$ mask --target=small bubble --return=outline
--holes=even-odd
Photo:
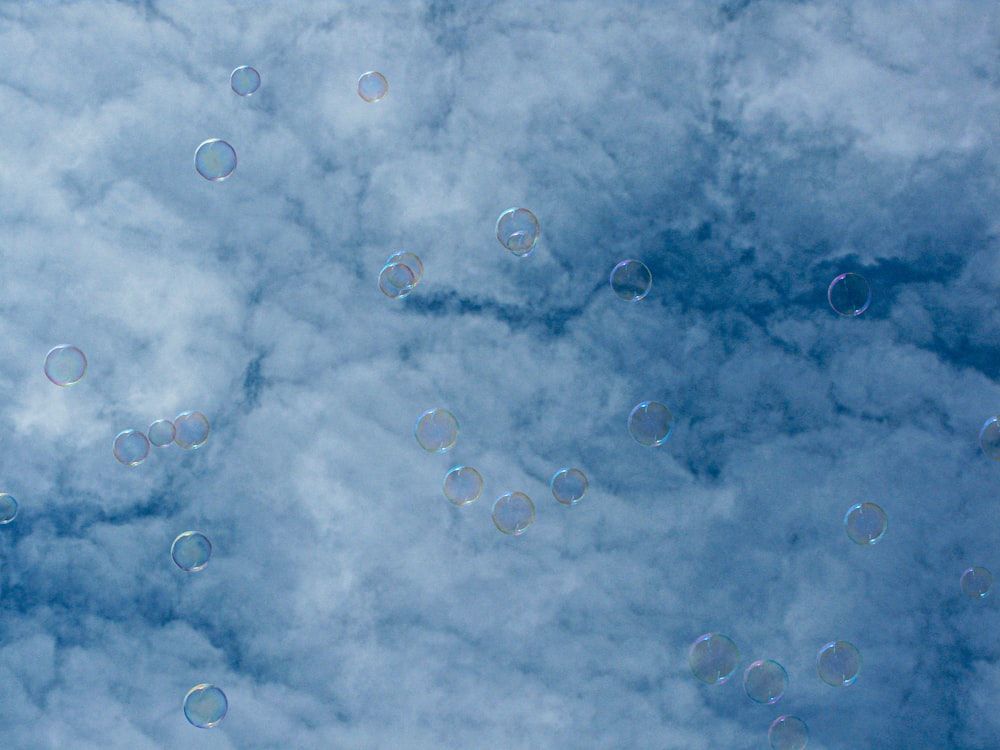
[[[45,359],[44,370],[46,377],[54,384],[60,386],[72,386],[83,378],[87,368],[87,360],[83,352],[77,347],[70,345],[61,345],[53,348],[49,351]]]
[[[670,436],[674,422],[674,417],[671,411],[664,405],[658,402],[646,401],[638,404],[633,408],[628,418],[628,428],[633,439],[641,445],[650,447],[662,445]]]
[[[783,715],[774,720],[770,726],[768,733],[768,738],[772,750],[805,750],[808,744],[809,736],[808,728],[804,721],[795,716]]]
[[[174,442],[175,436],[175,429],[173,424],[170,420],[160,419],[151,423],[146,433],[151,444],[157,447],[165,447]]]
[[[734,642],[726,636],[717,633],[703,634],[693,642],[689,650],[689,663],[692,671],[696,678],[707,684],[720,684],[725,682],[735,673],[739,660],[739,652]]]
[[[433,453],[444,453],[455,445],[459,431],[458,423],[453,414],[443,408],[432,408],[422,413],[415,424],[414,431],[416,440],[424,450]]]
[[[497,237],[501,244],[516,256],[522,257],[531,253],[539,235],[540,227],[537,217],[530,210],[523,208],[509,208],[499,216],[496,226]]]
[[[380,100],[387,94],[388,88],[388,84],[386,79],[381,73],[374,71],[369,71],[360,76],[357,88],[359,96],[366,102],[376,102]]]
[[[651,272],[645,264],[638,260],[630,259],[619,262],[613,269],[610,276],[610,284],[617,297],[627,301],[639,301],[646,297],[650,290],[652,279]]]
[[[821,648],[817,656],[817,667],[820,678],[829,685],[837,687],[851,685],[856,681],[861,667],[861,655],[854,645],[846,641],[834,641],[826,644]]]
[[[241,96],[251,96],[259,89],[261,82],[261,78],[259,73],[255,68],[248,66],[240,66],[233,70],[231,74],[231,87],[234,92]]]
[[[378,285],[380,291],[386,296],[392,299],[402,298],[409,294],[417,283],[416,275],[410,267],[401,263],[389,263],[382,267],[379,274]]]
[[[514,535],[521,535],[534,522],[535,514],[534,504],[528,496],[520,492],[511,492],[498,497],[494,503],[492,511],[492,518],[496,528],[505,534]]]
[[[114,440],[113,453],[118,461],[127,466],[135,466],[143,462],[149,454],[150,446],[148,439],[143,433],[133,429],[128,429],[119,433]]]
[[[212,551],[212,546],[208,538],[202,533],[195,531],[186,531],[176,537],[171,546],[171,557],[178,567],[189,572],[195,572],[204,569],[208,564]]]
[[[780,700],[788,686],[788,678],[786,670],[778,663],[772,660],[758,660],[749,665],[745,671],[743,680],[745,692],[750,699],[757,703],[764,704],[772,704]]]
[[[965,596],[974,599],[983,599],[988,594],[993,582],[993,577],[991,573],[988,569],[977,566],[973,566],[965,570],[962,575],[960,581],[962,591]]]
[[[192,725],[199,728],[211,728],[217,726],[224,718],[228,709],[228,701],[222,690],[210,684],[199,684],[190,689],[184,699],[183,708],[185,716]]]
[[[563,505],[571,506],[581,502],[588,490],[588,480],[581,470],[573,468],[564,468],[554,474],[550,482],[550,488],[555,499]]]
[[[979,444],[985,455],[995,460],[1000,461],[1000,417],[994,416],[987,420],[982,427],[979,436]]]
[[[19,505],[14,497],[7,493],[0,493],[0,525],[10,524],[15,519],[18,513]]]
[[[846,273],[838,276],[832,281],[828,289],[828,299],[831,306],[838,314],[847,317],[859,316],[867,310],[871,301],[871,291],[868,283],[862,276],[852,273]]]
[[[198,147],[195,154],[195,165],[197,172],[207,180],[215,182],[224,180],[232,174],[237,165],[236,152],[230,144],[220,139],[210,139],[201,143]]]
[[[882,508],[873,503],[866,502],[854,505],[845,513],[844,522],[845,530],[850,539],[859,545],[872,545],[878,542],[885,535],[887,528],[887,517]]]
[[[187,449],[196,449],[200,447],[207,441],[210,431],[209,421],[202,413],[195,411],[186,411],[176,416],[174,420],[174,428],[175,432],[174,441],[181,447]]]
[[[456,506],[462,506],[470,504],[479,498],[482,492],[483,482],[482,476],[475,468],[468,466],[455,466],[448,471],[443,481],[443,491],[446,498]]]
[[[420,282],[424,272],[424,266],[422,260],[415,253],[403,251],[398,251],[389,256],[385,265],[397,264],[401,264],[407,267],[414,276],[413,287]]]

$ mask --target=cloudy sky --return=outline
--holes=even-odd
[[[958,578],[970,564],[1000,571],[996,490],[1000,467],[978,449],[979,426],[1000,410],[1000,262],[997,221],[1000,115],[1000,11],[991,3],[566,2],[146,2],[0,4],[0,486],[21,502],[18,518],[0,529],[0,744],[9,749],[494,748],[766,749],[770,721],[794,713],[810,725],[810,748],[993,748],[1000,729],[1000,603],[963,597]],[[201,450],[155,449],[143,464],[126,468],[111,455],[114,435],[190,409],[206,414],[213,432]],[[699,683],[688,665],[689,644],[711,631],[731,636],[742,654],[736,675],[722,686]],[[534,253],[518,259],[496,241],[496,217],[511,205],[531,208],[543,227]],[[625,428],[631,406],[649,399],[669,405],[677,424],[663,447],[640,447]],[[817,650],[838,638],[856,644],[864,663],[856,684],[833,689],[817,677]],[[444,456],[425,453],[413,438],[414,420],[432,406],[452,410],[462,427],[456,447]],[[756,659],[776,659],[789,672],[788,692],[775,706],[756,705],[743,693],[742,670]],[[376,286],[380,266],[397,249],[419,254],[427,270],[408,297],[391,301]],[[861,273],[872,285],[872,307],[857,319],[838,316],[826,302],[829,282],[842,272]],[[201,682],[224,689],[230,712],[215,729],[193,728],[181,712],[186,691]],[[489,518],[493,498],[515,490],[534,499],[537,520],[520,538],[500,534]],[[48,349],[63,342],[78,345],[90,360],[85,379],[69,389],[50,384],[41,368]],[[878,545],[855,546],[842,528],[845,511],[864,500],[884,507],[890,528]],[[194,171],[194,149],[209,137],[231,142],[240,162],[229,180],[209,183]],[[627,257],[645,261],[654,279],[647,299],[624,303],[608,286],[610,268]],[[170,561],[172,539],[190,528],[207,534],[215,549],[207,569],[187,574]],[[475,465],[485,479],[483,498],[464,508],[449,504],[440,485],[453,464]],[[585,471],[591,491],[577,507],[556,504],[547,482],[563,466]],[[386,75],[389,95],[372,105],[357,96],[357,77],[370,69]],[[242,99],[228,85],[239,64],[261,71],[261,90]]]

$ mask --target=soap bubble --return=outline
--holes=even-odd
[[[540,230],[538,219],[530,210],[523,208],[509,208],[499,216],[496,226],[497,237],[501,244],[515,255],[520,257],[528,255],[532,250],[538,237]]]
[[[982,599],[988,594],[993,582],[993,577],[991,573],[988,569],[978,566],[974,566],[965,570],[962,575],[960,581],[963,593],[968,597],[974,599]]]
[[[768,733],[768,738],[772,750],[805,750],[808,744],[809,736],[808,728],[804,721],[795,716],[783,715],[774,720],[770,726]]]
[[[386,261],[386,265],[401,264],[407,267],[415,278],[411,286],[416,286],[422,278],[424,271],[424,266],[422,260],[415,253],[403,251],[397,251],[390,256]]]
[[[176,433],[173,423],[169,420],[164,419],[160,419],[153,422],[149,427],[147,431],[147,436],[151,444],[157,447],[165,447],[174,442]]]
[[[443,482],[443,491],[448,500],[459,507],[470,504],[480,497],[483,485],[483,478],[475,468],[468,466],[455,466],[448,471]]]
[[[588,480],[581,470],[573,468],[564,468],[554,474],[550,482],[550,488],[555,499],[563,505],[571,506],[581,502],[588,490]]]
[[[113,453],[116,459],[123,464],[129,466],[135,466],[143,462],[149,454],[150,446],[148,439],[143,433],[133,429],[128,429],[119,433],[114,440]]]
[[[212,552],[212,546],[208,538],[202,533],[195,531],[186,531],[176,537],[171,546],[171,556],[174,562],[183,570],[190,572],[200,571],[207,566]]]
[[[533,523],[535,516],[534,504],[528,496],[520,492],[511,492],[498,497],[494,503],[492,511],[492,518],[497,529],[506,534],[513,535],[521,535]]]
[[[651,272],[645,264],[638,260],[630,259],[619,262],[613,269],[610,276],[610,285],[617,296],[626,301],[639,301],[646,297],[650,290],[652,281]]]
[[[258,71],[252,67],[248,66],[240,66],[233,70],[231,74],[231,87],[234,92],[241,96],[251,96],[260,88],[261,78]]]
[[[458,423],[453,414],[443,408],[432,408],[422,413],[415,424],[414,433],[417,441],[424,450],[433,453],[444,453],[455,445],[459,431]]]
[[[887,517],[882,508],[873,503],[867,502],[854,505],[846,512],[843,523],[847,534],[852,541],[859,545],[873,545],[883,537],[887,529]]]
[[[228,701],[222,690],[210,684],[199,684],[190,689],[184,699],[183,709],[186,718],[193,726],[201,728],[209,728],[217,726],[224,718],[228,709]]]
[[[186,411],[176,416],[174,420],[175,435],[174,440],[180,447],[187,449],[198,449],[208,440],[210,429],[208,420],[202,413],[195,411]]]
[[[379,289],[386,296],[393,299],[405,297],[416,285],[418,281],[416,275],[410,267],[402,263],[388,263],[380,270],[378,283]]]
[[[7,493],[0,493],[0,525],[8,524],[14,520],[18,513],[19,505],[14,497]]]
[[[995,460],[1000,461],[1000,417],[994,416],[987,420],[982,427],[979,436],[979,444],[985,455]]]
[[[212,181],[222,181],[229,177],[237,166],[236,152],[230,144],[220,139],[210,139],[201,143],[198,147],[195,154],[195,166],[198,173],[206,179]]]
[[[689,650],[689,663],[692,671],[696,678],[707,684],[720,684],[725,682],[735,673],[739,660],[739,652],[734,642],[726,636],[718,633],[703,634],[693,642]]]
[[[862,276],[852,273],[846,273],[838,276],[832,281],[828,289],[828,299],[832,308],[841,315],[851,317],[860,315],[868,309],[871,301],[871,291],[868,283]]]
[[[821,648],[817,656],[817,667],[820,678],[830,686],[847,686],[853,684],[857,679],[861,666],[861,655],[854,645],[846,641],[834,641],[826,644]]]
[[[673,427],[674,417],[669,408],[658,402],[646,401],[638,404],[633,408],[628,418],[628,428],[633,439],[641,445],[650,447],[662,445],[669,437]]]
[[[60,345],[51,349],[47,354],[44,366],[45,376],[54,384],[60,386],[72,386],[83,378],[87,368],[87,360],[83,352],[77,347],[70,345]]]
[[[743,681],[745,691],[748,697],[755,702],[762,704],[772,704],[777,702],[783,695],[788,685],[788,678],[786,670],[778,663],[772,660],[758,660],[749,665],[745,671]]]
[[[359,96],[366,102],[376,102],[380,100],[387,94],[388,88],[388,84],[386,79],[381,73],[374,71],[369,71],[360,76],[357,88]]]

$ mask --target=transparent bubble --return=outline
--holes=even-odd
[[[960,581],[963,594],[968,597],[974,599],[982,599],[988,594],[993,582],[993,577],[991,573],[988,569],[978,566],[974,566],[965,570],[962,575]]]
[[[788,678],[786,670],[778,663],[772,660],[757,660],[747,667],[744,673],[743,683],[746,694],[753,701],[762,704],[774,704],[782,697],[788,686]]]
[[[482,492],[483,482],[482,476],[475,468],[467,466],[455,466],[448,471],[443,482],[443,491],[448,500],[459,507],[470,504],[479,498]]]
[[[222,181],[229,177],[237,166],[236,152],[230,144],[220,139],[209,139],[199,145],[195,154],[195,166],[198,173],[206,179],[212,181]]]
[[[563,505],[571,506],[581,502],[588,490],[588,480],[581,470],[573,468],[564,468],[554,474],[550,482],[550,488],[555,499]]]
[[[174,442],[176,432],[174,425],[170,420],[160,419],[153,422],[149,427],[147,431],[147,435],[151,444],[157,447],[165,447]]]
[[[381,73],[374,71],[369,71],[360,76],[357,88],[359,96],[366,102],[376,102],[380,100],[387,94],[388,88],[388,84],[386,79]]]
[[[871,291],[868,283],[862,276],[852,273],[846,273],[838,276],[832,281],[828,289],[828,299],[832,308],[841,315],[851,317],[860,315],[868,309],[871,301]]]
[[[854,505],[846,513],[844,519],[844,526],[847,534],[851,540],[860,545],[872,545],[878,542],[885,535],[887,528],[887,517],[882,508],[873,503],[867,502]]]
[[[979,444],[985,455],[995,460],[1000,461],[1000,417],[994,416],[987,420],[982,427],[979,436]]]
[[[393,299],[405,297],[413,289],[417,282],[417,277],[410,267],[401,263],[391,263],[385,265],[380,271],[378,283],[379,289],[386,296]]]
[[[240,66],[231,72],[231,87],[234,92],[241,96],[251,96],[259,89],[261,82],[261,78],[259,72],[251,66]]]
[[[664,405],[658,402],[646,401],[638,404],[633,408],[628,418],[628,428],[633,439],[641,445],[650,447],[662,445],[670,436],[674,422],[674,417],[671,411]]]
[[[19,505],[14,497],[7,493],[0,493],[0,525],[8,524],[14,520],[18,513]]]
[[[424,266],[422,261],[419,256],[411,252],[397,251],[390,256],[386,261],[386,265],[397,264],[401,264],[409,268],[414,277],[413,286],[419,283],[424,273]]]
[[[143,462],[149,454],[150,446],[148,439],[143,433],[133,429],[128,429],[119,433],[114,440],[113,451],[115,458],[120,462],[128,466],[135,466]]]
[[[207,566],[212,552],[212,546],[208,538],[202,533],[195,531],[186,531],[176,537],[171,546],[171,556],[174,562],[183,570],[190,572],[200,571]]]
[[[187,449],[196,449],[200,447],[207,441],[210,431],[209,421],[202,413],[195,411],[186,411],[176,416],[174,420],[175,435],[174,440],[180,447]]]
[[[52,348],[47,354],[44,366],[45,376],[54,384],[60,386],[72,386],[83,378],[87,368],[87,360],[84,354],[79,348],[69,345],[62,345]]]
[[[836,641],[825,644],[820,650],[817,656],[817,667],[820,678],[826,683],[832,686],[847,686],[853,684],[857,679],[861,666],[861,655],[854,645],[846,641]]]
[[[689,663],[692,671],[696,678],[707,684],[720,684],[726,682],[735,672],[739,662],[739,652],[734,642],[726,636],[717,633],[703,634],[693,642],[689,650]]]
[[[611,287],[617,296],[626,301],[638,301],[644,299],[650,290],[652,279],[650,271],[645,264],[638,260],[630,259],[619,262],[613,269],[610,276]]]
[[[444,453],[455,445],[459,431],[458,423],[453,414],[443,408],[432,408],[422,413],[415,424],[414,433],[417,441],[424,450],[434,453]]]
[[[530,210],[523,208],[509,208],[500,215],[496,225],[497,237],[501,244],[515,255],[520,257],[528,255],[533,249],[539,235],[540,227],[537,217]]]
[[[774,720],[770,726],[768,733],[768,738],[772,750],[805,750],[808,744],[809,736],[808,728],[804,721],[795,716],[783,715]]]
[[[492,510],[492,518],[497,529],[506,534],[513,535],[521,535],[534,522],[535,510],[532,500],[522,492],[510,492],[499,497],[495,500]]]
[[[228,709],[228,701],[222,690],[210,684],[199,684],[190,689],[184,699],[183,709],[186,718],[193,726],[201,728],[209,728],[217,726],[224,718]]]

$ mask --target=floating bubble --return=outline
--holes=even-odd
[[[390,256],[386,261],[386,265],[397,264],[401,264],[405,266],[410,270],[414,277],[413,286],[419,283],[424,273],[424,266],[422,261],[419,256],[411,252],[397,251]]]
[[[778,663],[772,660],[757,660],[747,667],[744,673],[743,684],[747,696],[756,703],[765,704],[774,704],[782,697],[788,685],[788,678],[786,670]]]
[[[994,416],[987,420],[982,427],[979,436],[979,444],[985,455],[995,460],[1000,461],[1000,417]]]
[[[250,66],[240,66],[233,70],[231,74],[231,87],[234,92],[241,96],[251,96],[259,89],[261,82],[261,78],[259,72],[254,68]]]
[[[176,433],[174,425],[170,420],[160,419],[153,422],[149,427],[147,431],[147,436],[151,444],[157,447],[165,447],[169,445],[174,441]]]
[[[871,293],[869,284],[862,276],[852,273],[846,273],[838,276],[832,281],[828,289],[828,299],[831,306],[838,314],[849,317],[860,315],[868,309],[871,301]]]
[[[718,633],[703,634],[693,642],[689,650],[689,663],[692,671],[696,678],[707,684],[720,684],[725,682],[735,673],[739,660],[739,652],[734,642],[726,636]]]
[[[220,139],[210,139],[201,143],[198,147],[195,154],[195,166],[198,173],[206,179],[212,181],[222,181],[229,177],[237,166],[236,152],[230,144]]]
[[[414,288],[416,281],[416,277],[412,270],[404,264],[386,264],[380,271],[378,283],[379,290],[389,298],[394,299],[405,297]]]
[[[360,76],[357,88],[359,96],[366,102],[376,102],[380,100],[387,94],[388,88],[388,84],[386,79],[381,73],[374,71],[369,71]]]
[[[628,418],[628,428],[633,439],[641,445],[650,447],[662,445],[670,436],[674,422],[674,417],[669,408],[658,402],[646,401],[638,404],[633,408]]]
[[[626,301],[639,301],[646,297],[651,287],[652,278],[650,270],[645,264],[638,260],[630,259],[619,262],[613,269],[610,276],[610,285],[617,296]]]
[[[581,470],[573,468],[564,468],[554,474],[550,482],[550,488],[555,499],[563,505],[571,506],[581,502],[588,490],[588,480]]]
[[[19,505],[14,497],[7,493],[0,493],[0,525],[8,524],[14,520],[18,513]]]
[[[143,433],[133,429],[128,429],[119,433],[114,440],[113,451],[115,458],[120,462],[128,466],[135,466],[143,462],[149,454],[150,446],[148,439]]]
[[[826,644],[821,648],[817,656],[817,667],[820,678],[830,686],[847,686],[853,684],[857,679],[861,666],[861,655],[854,645],[846,641],[834,641]]]
[[[196,449],[200,447],[207,441],[210,431],[209,421],[202,413],[195,411],[186,411],[176,416],[174,420],[174,428],[175,432],[174,441],[181,447],[187,449]]]
[[[200,728],[211,728],[217,726],[224,718],[228,709],[228,701],[222,690],[210,684],[199,684],[190,689],[184,699],[183,709],[186,718],[194,726]]]
[[[83,352],[77,347],[70,345],[62,345],[52,348],[47,354],[44,366],[45,376],[54,384],[60,386],[72,386],[83,378],[87,368],[87,360]]]
[[[873,503],[866,502],[854,505],[846,513],[844,519],[844,526],[847,534],[852,541],[859,545],[873,545],[883,537],[887,529],[887,517],[882,508]]]
[[[982,599],[988,594],[993,582],[993,576],[989,570],[985,568],[977,566],[973,566],[965,570],[962,575],[960,581],[963,594],[968,597],[974,599]]]
[[[443,408],[432,408],[422,413],[415,424],[414,433],[417,441],[424,450],[433,453],[444,453],[455,445],[459,431],[458,423],[453,414]]]
[[[475,468],[468,466],[455,466],[448,471],[443,482],[443,491],[448,500],[459,507],[470,504],[479,498],[482,492],[483,482],[482,476]]]
[[[774,720],[770,726],[768,733],[768,738],[772,750],[805,750],[808,744],[809,736],[808,728],[804,721],[795,716],[783,715]]]
[[[535,512],[534,504],[528,496],[520,492],[511,492],[498,497],[494,503],[492,511],[492,518],[497,529],[506,534],[513,535],[521,535],[534,522]]]
[[[520,257],[528,255],[532,250],[540,233],[540,226],[537,218],[530,210],[523,208],[509,208],[500,215],[496,225],[497,237],[501,244],[515,255]]]
[[[183,570],[190,572],[200,571],[207,566],[212,552],[212,546],[208,538],[202,533],[195,531],[186,531],[176,537],[171,546],[171,556],[174,562]]]

